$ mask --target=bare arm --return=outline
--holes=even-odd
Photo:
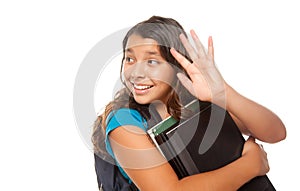
[[[222,168],[212,171],[191,176],[179,180],[172,168],[153,145],[148,136],[136,127],[132,126],[123,126],[112,131],[109,136],[110,142],[112,146],[114,154],[121,165],[134,183],[143,191],[153,190],[160,191],[176,191],[182,190],[186,191],[193,190],[199,190],[204,191],[208,190],[213,191],[223,191],[236,190],[245,183],[256,176],[265,174],[269,169],[265,152],[252,140],[247,141],[245,145],[242,157],[226,166]]]
[[[196,46],[196,49],[192,47],[188,40],[182,35],[180,36],[181,40],[193,61],[192,63],[174,49],[171,49],[171,53],[187,72],[190,78],[190,79],[182,74],[178,74],[178,77],[184,86],[196,97],[201,100],[212,102],[228,110],[236,121],[241,131],[257,138],[265,142],[274,143],[286,138],[286,129],[282,122],[273,112],[249,99],[241,95],[227,84],[216,67],[214,61],[214,49],[211,36],[208,41],[208,52],[206,53],[202,44],[194,31],[190,31]]]
[[[233,117],[240,127],[241,131],[258,139],[265,142],[274,143],[285,139],[286,135],[286,130],[284,125],[278,116],[268,109],[261,105],[241,95],[228,85],[226,87],[227,100],[226,98],[227,105],[226,103],[226,109],[235,117]]]

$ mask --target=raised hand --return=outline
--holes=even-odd
[[[214,50],[212,38],[213,37],[209,37],[208,42],[208,50],[206,53],[205,49],[196,34],[192,29],[191,31],[191,35],[195,44],[195,49],[183,34],[180,35],[180,38],[191,59],[192,59],[192,63],[182,55],[173,48],[170,49],[171,53],[174,57],[182,66],[186,71],[190,78],[181,73],[176,74],[181,82],[194,96],[203,101],[209,101],[221,105],[225,104],[225,86],[226,84],[220,73],[216,67],[214,61]]]

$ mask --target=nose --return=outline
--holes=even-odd
[[[135,79],[144,78],[146,76],[146,72],[147,73],[145,64],[142,62],[138,62],[134,64],[131,69],[133,69],[129,72],[131,72],[130,77],[131,75],[131,79]]]

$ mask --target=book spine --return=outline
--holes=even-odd
[[[180,179],[189,175],[189,174],[183,164],[178,155],[178,153],[176,153],[174,148],[173,147],[169,142],[169,141],[168,137],[163,134],[161,134],[161,136],[156,137],[158,143],[160,143],[159,148],[160,146],[160,148],[164,154],[165,157],[176,173],[179,179]]]

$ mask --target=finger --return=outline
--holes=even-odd
[[[262,144],[259,144],[259,145],[261,149],[264,153],[267,159],[267,153],[264,148]]]
[[[263,149],[264,149],[262,144],[259,144],[262,150]]]
[[[255,138],[251,136],[249,136],[247,140],[248,141],[250,141],[255,142]]]
[[[196,48],[198,52],[198,54],[200,58],[205,56],[206,52],[205,53],[205,49],[203,45],[199,39],[197,35],[194,30],[190,30],[192,31],[190,32],[193,39],[195,43]]]
[[[181,41],[183,44],[183,45],[187,51],[189,55],[193,61],[197,59],[198,57],[198,56],[194,48],[190,43],[186,37],[184,36],[186,35],[180,34],[179,37]]]
[[[210,36],[208,40],[208,54],[212,59],[213,61],[214,57],[214,50],[212,36]]]
[[[173,48],[171,48],[170,51],[174,58],[180,63],[183,68],[187,71],[187,69],[191,64],[189,60],[188,60],[182,55]]]
[[[180,81],[183,85],[190,93],[196,97],[197,96],[195,91],[194,90],[192,83],[192,81],[185,75],[181,73],[177,73],[177,76]]]

